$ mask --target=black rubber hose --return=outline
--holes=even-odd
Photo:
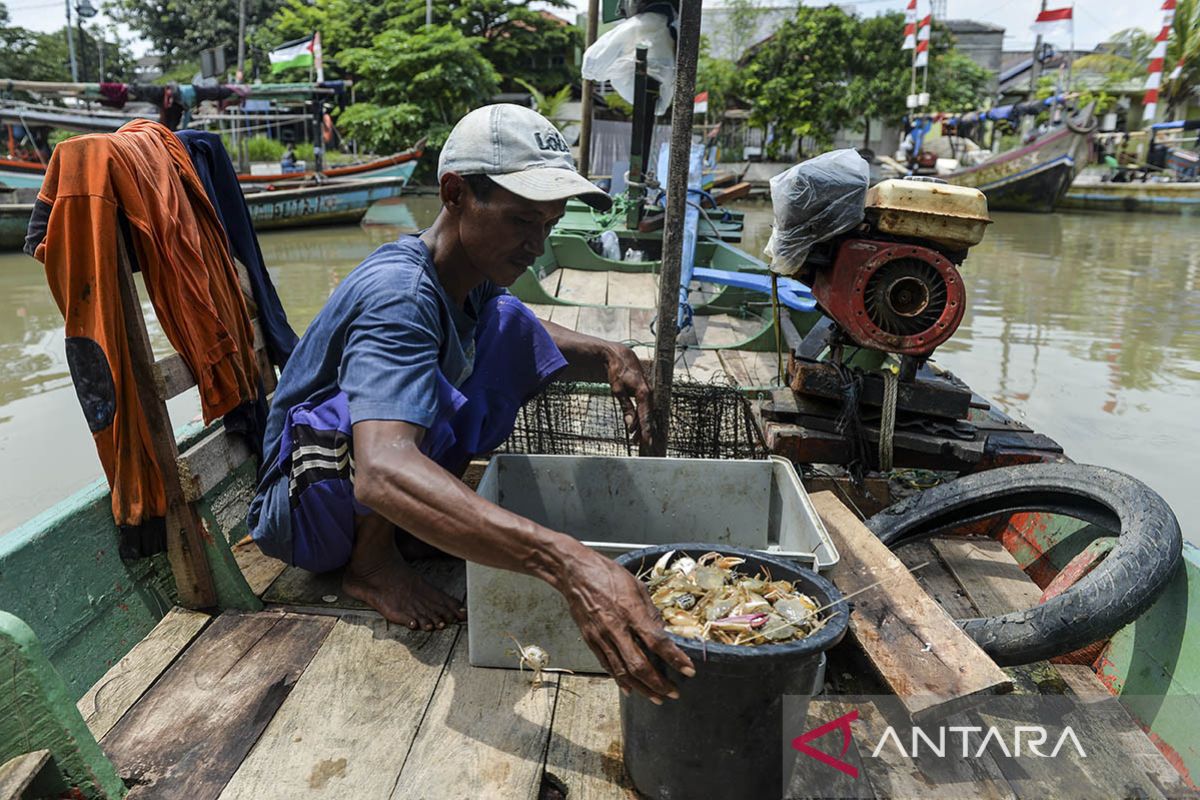
[[[891,549],[1000,514],[1041,511],[1073,517],[1118,534],[1118,544],[1094,570],[1060,595],[1036,607],[993,617],[958,620],[959,624],[1000,666],[1017,665],[1057,656],[1107,638],[1140,616],[1164,590],[1182,556],[1182,535],[1177,519],[1163,498],[1140,481],[1122,473],[1102,467],[1073,464],[1032,464],[1001,468],[969,475],[927,490],[879,512],[865,523]]]

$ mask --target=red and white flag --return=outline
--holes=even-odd
[[[904,50],[911,50],[915,48],[915,42],[917,6],[917,0],[909,0],[905,12],[905,23],[903,43],[901,49]]]
[[[1035,33],[1045,38],[1063,33],[1069,33],[1073,22],[1073,7],[1068,7],[1057,9],[1048,9],[1040,12],[1031,28]]]
[[[914,67],[926,67],[928,64],[928,50],[929,42],[927,39],[918,42],[916,48],[916,57],[914,63]]]
[[[1175,80],[1180,77],[1184,63],[1184,59],[1181,57],[1168,77],[1168,80]]]
[[[928,14],[922,19],[919,25],[917,37],[917,41],[927,41],[930,39],[930,35],[932,20],[932,15]]]
[[[708,110],[709,93],[706,91],[696,95],[694,99],[694,114],[705,114]]]

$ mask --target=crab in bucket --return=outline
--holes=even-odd
[[[752,576],[738,570],[746,559],[709,552],[696,559],[673,550],[662,555],[652,567],[637,576],[647,587],[669,633],[706,642],[748,646],[794,641],[810,636],[826,624],[831,615],[821,616],[823,610],[813,598],[800,591],[792,581],[774,579],[765,567]]]

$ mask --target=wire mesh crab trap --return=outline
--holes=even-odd
[[[561,455],[598,455],[631,456],[637,454],[637,446],[626,434],[622,410],[607,385],[555,382],[520,409],[513,432],[500,451],[510,453]],[[666,455],[683,458],[760,459],[769,455],[762,432],[754,419],[749,401],[734,385],[711,383],[674,383],[672,390],[670,424]]]

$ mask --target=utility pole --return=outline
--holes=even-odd
[[[71,0],[66,0],[66,32],[69,54],[69,59],[72,82],[79,82],[79,73],[76,55],[75,45],[71,22]]]
[[[433,6],[432,0],[426,0],[426,13],[425,26],[428,27],[432,26]]]
[[[581,122],[580,133],[580,172],[585,178],[590,176],[591,162],[591,135],[593,110],[593,96],[595,89],[593,82],[589,80],[583,80],[582,86]],[[599,0],[589,0],[588,6],[585,39],[585,52],[595,41],[597,37],[600,8]]]

